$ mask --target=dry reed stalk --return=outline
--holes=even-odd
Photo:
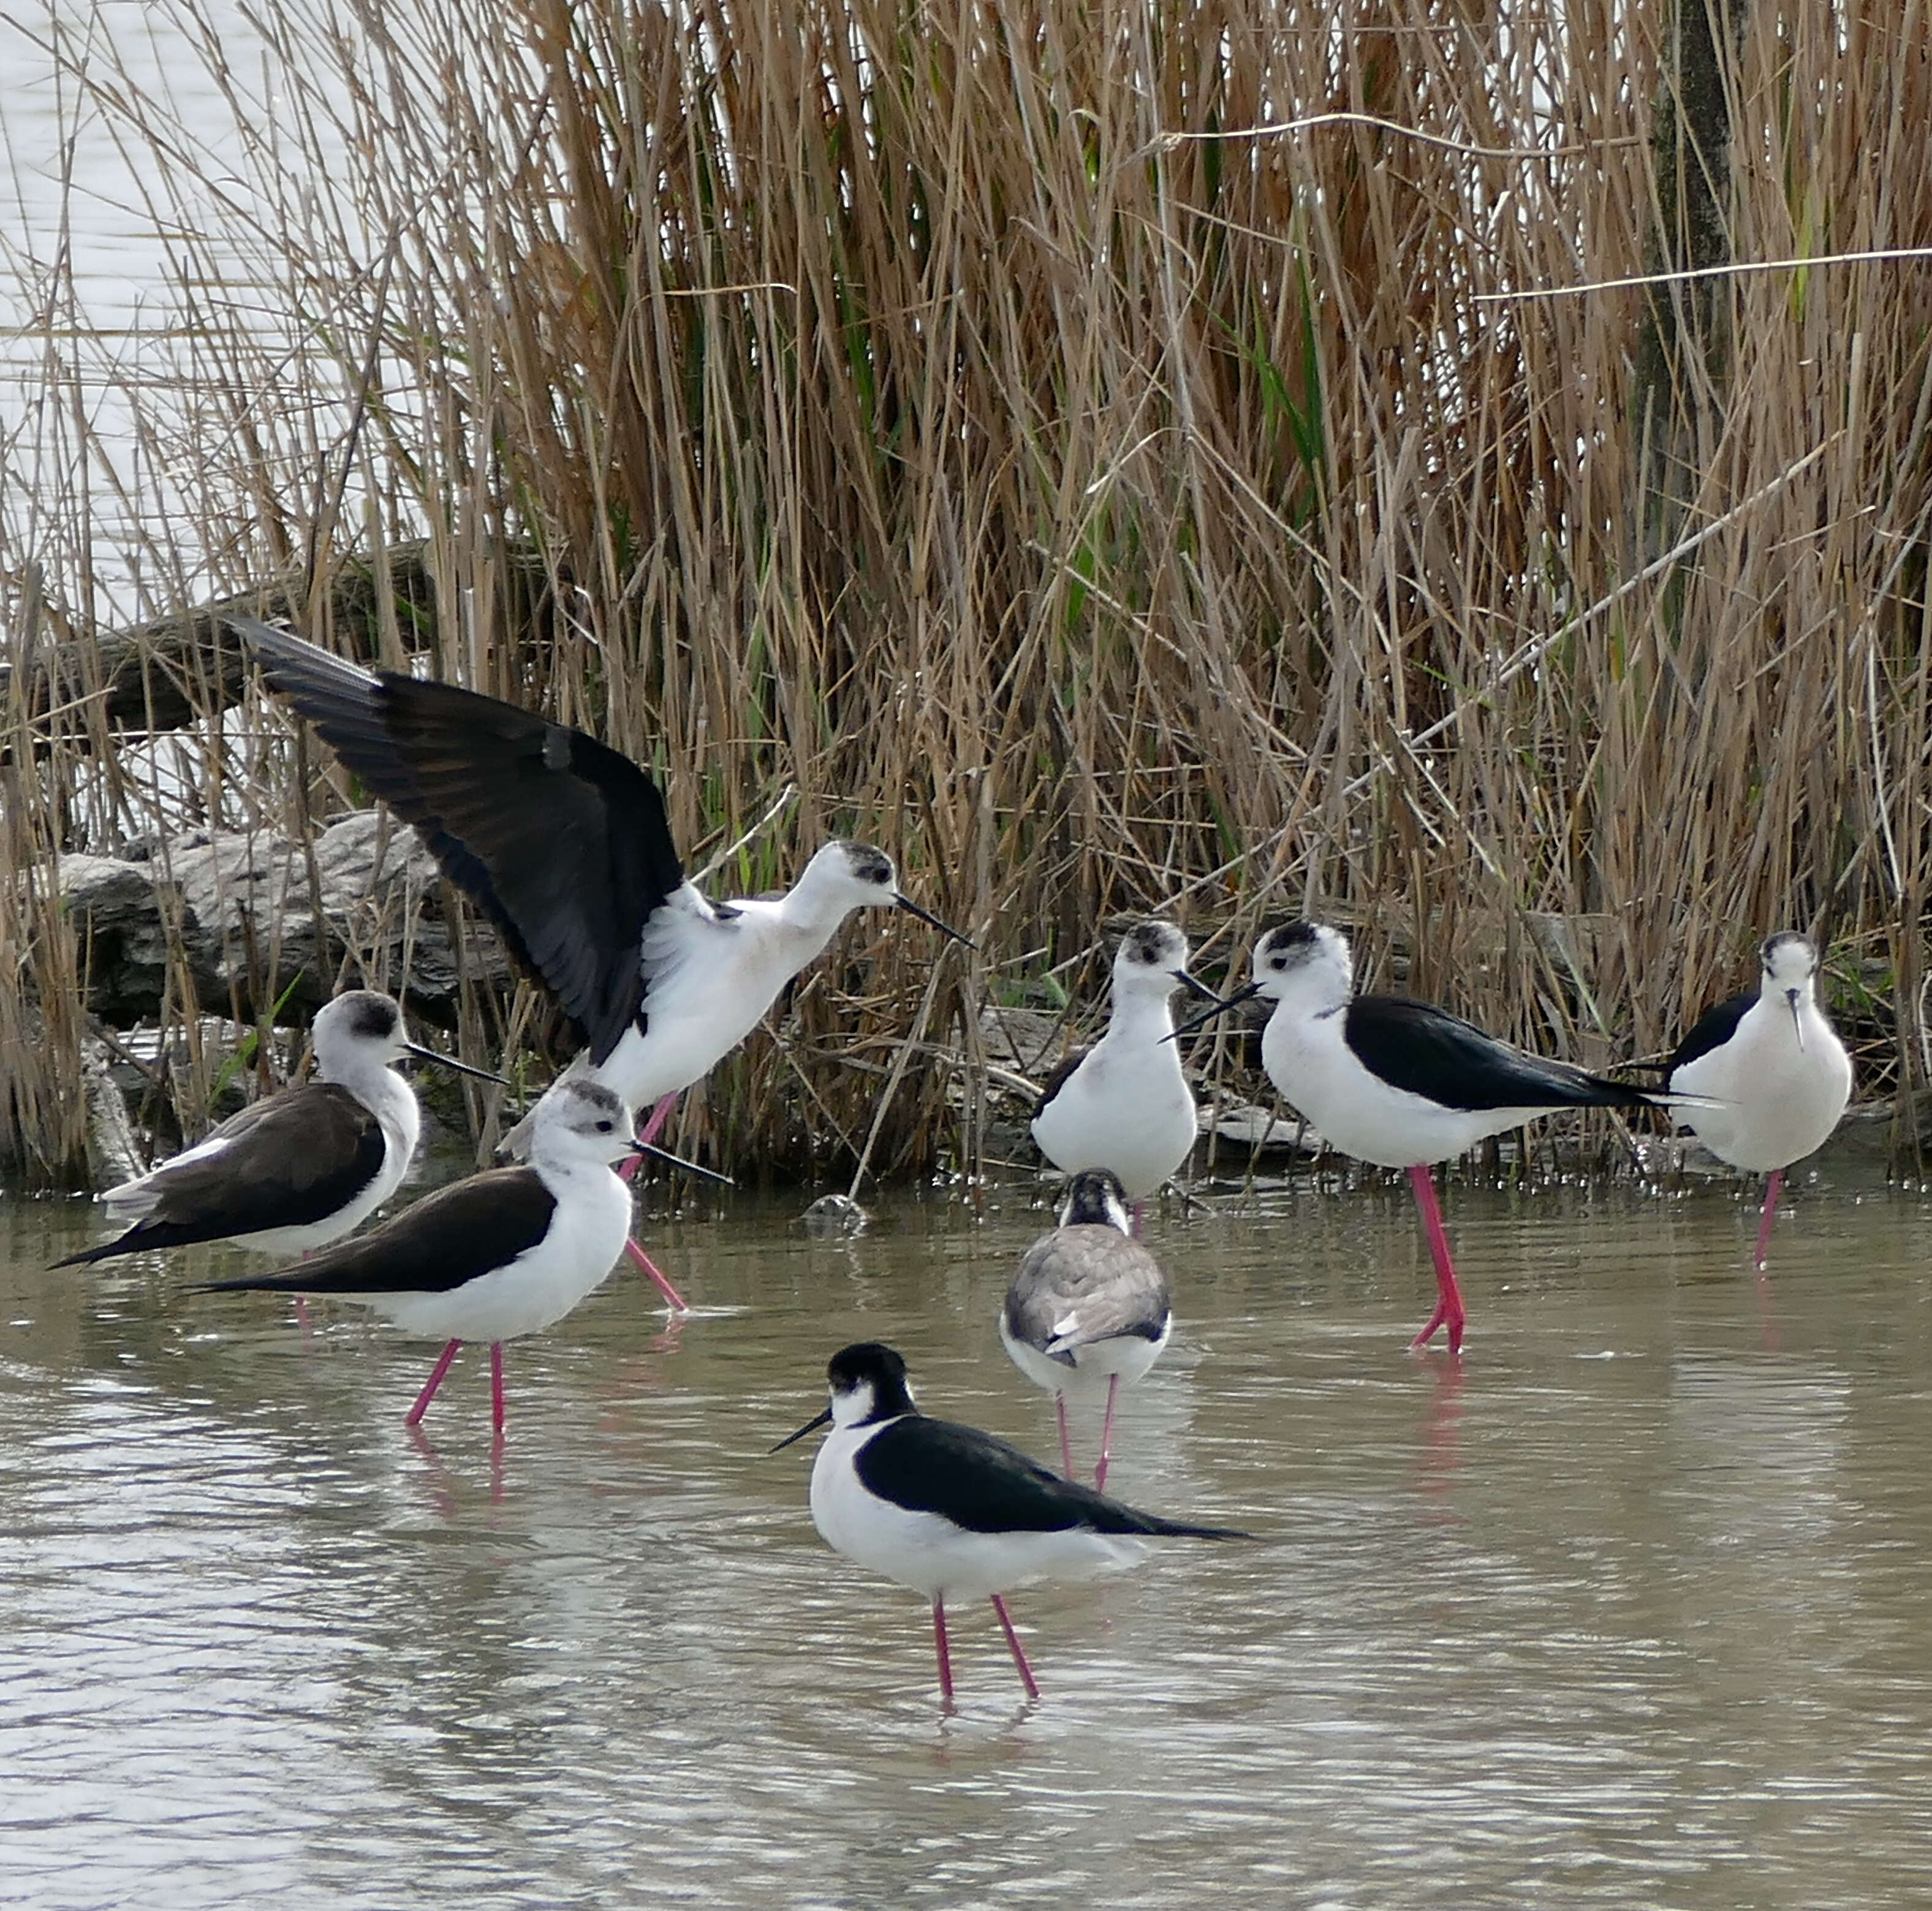
[[[1111,916],[1184,897],[1190,927],[1232,962],[1264,914],[1316,908],[1358,927],[1366,976],[1395,974],[1522,1040],[1592,1060],[1660,1048],[1778,925],[1830,934],[1862,1013],[1866,1090],[1922,1084],[1928,731],[1928,265],[1899,259],[1721,281],[1726,383],[1703,408],[1679,559],[1655,568],[1634,378],[1643,294],[1545,295],[1642,273],[1659,212],[1649,106],[1666,81],[1649,16],[1596,1],[1471,12],[1421,0],[1358,0],[1319,15],[1216,5],[662,7],[488,0],[467,9],[300,0],[271,22],[272,112],[209,39],[208,70],[244,148],[241,194],[97,61],[86,82],[150,155],[157,216],[180,227],[190,359],[141,416],[194,500],[198,554],[169,548],[158,597],[356,553],[378,572],[406,538],[425,536],[438,614],[336,632],[344,643],[550,707],[664,769],[681,842],[730,842],[791,781],[800,802],[736,858],[740,884],[782,879],[830,829],[884,841],[933,906],[988,934],[992,956],[1074,957]],[[1730,66],[1730,250],[1739,260],[1932,245],[1927,12],[1912,0],[1819,16],[1754,8]],[[864,1137],[882,1076],[820,1058],[837,1050],[889,1068],[934,952],[902,927],[864,922],[795,992],[790,1045],[756,1044],[722,1070],[684,1123],[731,1158],[800,1162],[823,1136]],[[878,1160],[971,1161],[980,1118],[952,1069],[914,1060]],[[232,734],[204,729],[208,796],[278,822],[326,795],[327,770],[244,783]],[[101,615],[57,487],[45,562],[77,627]],[[977,972],[952,968],[933,1000],[930,1040],[975,1053]],[[224,245],[250,262],[257,312],[237,316]],[[533,552],[542,586],[526,600],[510,575]]]

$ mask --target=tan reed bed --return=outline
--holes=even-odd
[[[793,782],[800,794],[726,872],[736,884],[779,880],[829,830],[886,842],[915,892],[986,940],[970,970],[898,925],[860,923],[687,1114],[686,1134],[736,1166],[850,1163],[895,1078],[874,1172],[976,1160],[984,1114],[976,1004],[1052,968],[1090,995],[1106,962],[1065,966],[1120,913],[1176,906],[1215,968],[1270,914],[1320,910],[1354,926],[1369,979],[1395,976],[1533,1045],[1594,1063],[1660,1049],[1779,925],[1826,937],[1872,1096],[1924,1084],[1922,924],[1929,862],[1926,588],[1932,262],[1872,256],[1702,280],[1719,344],[1640,383],[1648,304],[1631,280],[1672,255],[1653,148],[1662,30],[1648,12],[1601,4],[986,7],[333,4],[296,0],[264,56],[206,56],[242,148],[238,183],[95,49],[79,78],[144,157],[156,220],[178,230],[179,375],[130,395],[151,458],[191,502],[181,550],[132,511],[151,559],[130,603],[94,584],[85,509],[100,462],[60,470],[24,544],[9,500],[8,591],[42,548],[46,592],[75,630],[353,558],[379,580],[405,542],[424,537],[435,617],[377,609],[334,640],[547,706],[665,770],[681,842],[733,842]],[[1738,5],[1724,207],[1735,258],[1780,261],[1932,246],[1932,30],[1917,0],[1820,15]],[[198,732],[206,796],[286,821],[342,800],[323,763],[297,788],[278,718]],[[72,1018],[73,960],[7,902],[9,986]],[[66,748],[39,758],[14,855],[54,848]],[[69,364],[56,296],[44,302],[53,389]],[[41,448],[11,444],[8,488]],[[332,636],[322,592],[302,621]]]

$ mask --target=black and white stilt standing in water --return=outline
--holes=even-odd
[[[491,1352],[493,1430],[500,1436],[505,1425],[502,1342],[544,1329],[564,1317],[603,1282],[621,1258],[632,1216],[631,1192],[610,1165],[634,1150],[631,1112],[611,1089],[581,1079],[558,1082],[538,1104],[528,1165],[490,1170],[431,1193],[372,1232],[276,1274],[206,1284],[204,1292],[264,1291],[344,1298],[365,1304],[410,1333],[447,1339],[447,1344],[406,1420],[418,1425],[464,1341],[488,1341]]]
[[[1784,931],[1768,938],[1760,947],[1760,986],[1713,1006],[1700,1018],[1670,1059],[1668,1082],[1672,1091],[1708,1097],[1712,1106],[1684,1108],[1678,1116],[1715,1155],[1734,1166],[1768,1174],[1754,1264],[1764,1268],[1785,1168],[1820,1147],[1841,1118],[1850,1097],[1853,1074],[1850,1055],[1816,1000],[1817,953],[1808,938]]]
[[[550,988],[586,1046],[576,1066],[649,1115],[643,1138],[655,1142],[677,1093],[701,1078],[754,1029],[786,983],[822,952],[847,916],[861,906],[893,906],[967,941],[900,892],[892,860],[880,849],[845,841],[826,843],[783,896],[713,904],[686,880],[658,784],[635,763],[586,735],[495,699],[439,682],[362,668],[256,620],[232,616],[272,688],[286,696],[351,770],[422,836],[447,874],[498,926],[515,957]],[[677,1310],[682,1298],[633,1243],[628,1250]]]
[[[1428,1237],[1438,1284],[1438,1305],[1412,1345],[1420,1346],[1444,1327],[1452,1353],[1461,1348],[1466,1317],[1430,1169],[1490,1137],[1566,1108],[1667,1106],[1673,1098],[1595,1075],[1571,1064],[1535,1058],[1434,1005],[1394,996],[1354,994],[1349,944],[1335,928],[1304,922],[1268,928],[1255,943],[1252,980],[1208,1016],[1258,995],[1274,1004],[1262,1041],[1263,1065],[1276,1090],[1339,1151],[1382,1166],[1406,1168]]]
[[[1132,1205],[1136,1233],[1142,1204],[1189,1159],[1198,1136],[1198,1113],[1172,1036],[1172,997],[1181,987],[1208,1000],[1217,998],[1189,972],[1187,939],[1174,924],[1152,919],[1135,925],[1123,937],[1112,968],[1111,1019],[1099,1042],[1070,1054],[1048,1078],[1032,1118],[1031,1132],[1043,1155],[1065,1174],[1104,1168],[1115,1174]]]
[[[317,1079],[279,1090],[241,1110],[197,1144],[137,1178],[106,1191],[100,1198],[115,1222],[132,1224],[115,1238],[55,1264],[79,1265],[134,1252],[220,1240],[275,1255],[314,1251],[347,1236],[386,1202],[400,1185],[417,1146],[422,1118],[414,1091],[390,1065],[409,1055],[501,1085],[500,1078],[410,1041],[399,1006],[388,994],[358,989],[334,998],[318,1012],[311,1029]]]
[[[1106,1385],[1106,1409],[1094,1486],[1104,1490],[1110,1459],[1118,1388],[1144,1376],[1166,1348],[1172,1323],[1168,1280],[1154,1256],[1132,1234],[1121,1184],[1110,1171],[1078,1173],[1068,1186],[1057,1228],[1034,1241],[1021,1257],[998,1320],[1001,1343],[1022,1374],[1054,1395],[1064,1472],[1070,1479],[1074,1473],[1066,1412],[1066,1394]]]
[[[829,1362],[830,1406],[772,1450],[775,1452],[830,1423],[812,1468],[809,1500],[814,1525],[828,1545],[856,1562],[921,1593],[932,1603],[941,1695],[950,1703],[954,1690],[945,1614],[946,1601],[990,1598],[1029,1698],[1040,1691],[1002,1595],[1016,1587],[1050,1578],[1080,1579],[1138,1563],[1149,1538],[1246,1538],[1238,1531],[1173,1522],[1136,1510],[1094,1490],[1057,1476],[1006,1442],[976,1429],[922,1416],[914,1405],[903,1358],[892,1348],[871,1342],[845,1347]]]

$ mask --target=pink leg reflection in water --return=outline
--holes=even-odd
[[[1459,1356],[1429,1356],[1427,1364],[1433,1370],[1434,1386],[1420,1430],[1415,1466],[1415,1482],[1436,1496],[1447,1496],[1454,1487],[1460,1465],[1459,1432],[1461,1394],[1466,1380],[1465,1366]]]

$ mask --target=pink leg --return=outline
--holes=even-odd
[[[634,1239],[626,1239],[626,1252],[637,1266],[655,1283],[671,1310],[681,1313],[690,1311],[682,1297]]]
[[[1100,1450],[1095,1482],[1096,1490],[1103,1490],[1110,1459],[1112,1436],[1119,1376],[1116,1373],[1110,1375]]]
[[[1030,1700],[1038,1700],[1040,1692],[1003,1598],[996,1593],[990,1597],[1023,1684]]]
[[[683,1298],[634,1239],[626,1239],[626,1253],[657,1287],[670,1308],[680,1313],[690,1311]],[[677,1099],[674,1093],[660,1097],[638,1138],[646,1144],[655,1142]],[[618,1174],[628,1183],[637,1172],[642,1158],[633,1154],[617,1167]]]
[[[1772,1170],[1768,1179],[1756,1250],[1754,1266],[1760,1273],[1766,1265],[1768,1246],[1784,1178],[1783,1168]]]
[[[954,1697],[954,1685],[951,1666],[948,1640],[942,1599],[935,1597],[932,1606],[939,1681],[943,1700],[950,1706]]]
[[[1460,1352],[1466,1317],[1430,1166],[1412,1166],[1408,1170],[1416,1203],[1423,1218],[1438,1282],[1438,1303],[1426,1324],[1410,1345],[1419,1348],[1430,1340],[1438,1327],[1446,1326],[1451,1354]]]
[[[504,1367],[502,1342],[494,1342],[490,1347],[492,1396],[493,1433],[500,1439],[505,1428]]]
[[[406,1418],[406,1425],[413,1428],[419,1425],[430,1404],[440,1386],[462,1343],[459,1339],[449,1340],[433,1370],[428,1381]]]
[[[1071,1454],[1070,1436],[1064,1394],[1057,1393],[1054,1397],[1060,1441],[1062,1451],[1064,1476],[1070,1480],[1074,1478],[1074,1467]]]

